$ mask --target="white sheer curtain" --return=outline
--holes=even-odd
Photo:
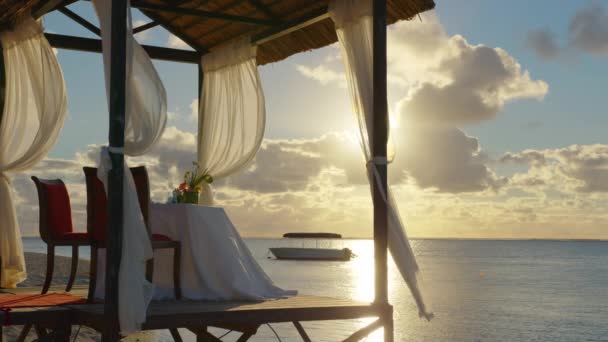
[[[52,48],[44,36],[42,25],[29,17],[11,31],[0,32],[0,39],[2,43],[6,78],[5,103],[0,119],[0,244],[2,281],[0,287],[13,288],[18,283],[26,279],[26,272],[19,227],[13,202],[8,174],[27,170],[44,158],[55,143],[62,128],[67,112],[66,91],[62,72]]]
[[[204,79],[199,111],[198,148],[198,160],[200,167],[216,179],[227,176],[244,168],[252,161],[262,142],[265,126],[265,101],[256,61],[257,48],[251,44],[249,39],[244,39],[203,56],[202,63]],[[213,205],[213,195],[210,187],[204,182],[200,204]]]
[[[162,136],[166,122],[166,92],[148,55],[133,37],[131,30],[131,13],[128,7],[128,19],[126,73],[125,153],[132,156],[145,154]],[[154,256],[140,209],[135,186],[132,176],[125,161],[123,193],[123,235],[122,256],[119,273],[119,320],[121,333],[130,333],[138,331],[146,318],[147,308],[152,298],[154,287],[145,277],[145,263]],[[99,18],[102,32],[102,40],[106,87],[109,103],[110,81],[111,36],[111,1],[93,0],[94,6]],[[111,148],[102,148],[98,176],[107,188],[107,176],[111,168],[109,152],[122,153],[122,150],[112,151]]]
[[[344,62],[348,85],[355,115],[359,124],[361,148],[367,161],[368,177],[370,184],[377,181],[379,175],[376,168],[376,164],[385,162],[374,157],[372,153],[373,139],[373,24],[372,0],[336,0],[330,4],[330,15],[335,24]],[[430,320],[433,315],[426,305],[419,284],[420,271],[409,243],[395,202],[389,187],[388,192],[382,194],[388,205],[388,233],[389,249],[399,270],[411,291],[417,304],[420,316]]]

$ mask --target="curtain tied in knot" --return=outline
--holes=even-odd
[[[2,172],[0,172],[0,179],[2,179],[6,181],[6,183],[10,185],[11,183],[11,181],[7,174],[6,174]]]
[[[376,156],[367,161],[366,165],[369,175],[371,182],[371,178],[374,178],[378,189],[384,201],[384,202],[388,203],[388,198],[385,190],[382,184],[382,180],[379,172],[377,166],[380,165],[388,165],[389,161],[387,157],[382,157]]]

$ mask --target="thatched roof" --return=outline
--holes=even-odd
[[[131,0],[132,7],[139,8],[143,13],[180,38],[195,49],[202,52],[211,50],[230,41],[243,36],[250,36],[259,41],[258,54],[258,63],[263,64],[279,61],[299,52],[315,49],[334,43],[337,39],[333,23],[326,14],[329,0],[150,0]],[[74,0],[0,0],[0,28],[12,25],[25,13],[42,8],[53,2],[60,5],[74,2]],[[388,23],[415,17],[418,13],[435,8],[434,0],[387,0],[388,16]],[[286,33],[286,29],[295,25],[295,30]],[[308,21],[307,25],[296,25]]]

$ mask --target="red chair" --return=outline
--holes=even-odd
[[[66,286],[66,292],[71,291],[76,276],[79,258],[79,246],[90,246],[90,239],[88,233],[73,232],[72,215],[70,201],[66,186],[61,180],[45,180],[32,176],[31,178],[35,183],[38,192],[40,212],[39,229],[40,236],[47,245],[47,266],[45,280],[42,291],[43,294],[48,292],[53,278],[55,250],[56,246],[72,246],[72,255],[70,276]]]
[[[97,262],[97,250],[106,247],[107,216],[107,199],[104,186],[97,176],[97,168],[89,167],[84,167],[87,191],[87,230],[91,237],[91,262],[92,274],[89,287],[89,300],[93,300],[96,284]],[[151,236],[152,249],[173,249],[174,254],[173,263],[173,276],[175,295],[177,299],[181,298],[180,264],[181,252],[181,243],[161,234],[151,234],[149,219],[150,192],[148,175],[145,166],[130,168],[132,174],[136,185],[139,202],[148,233]],[[147,262],[146,272],[146,276],[149,281],[152,281],[153,271],[153,259]]]

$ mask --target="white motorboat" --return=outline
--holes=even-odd
[[[286,260],[302,260],[347,261],[351,260],[356,255],[348,248],[339,249],[321,248],[303,248],[286,247],[282,248],[268,248],[277,259]]]

